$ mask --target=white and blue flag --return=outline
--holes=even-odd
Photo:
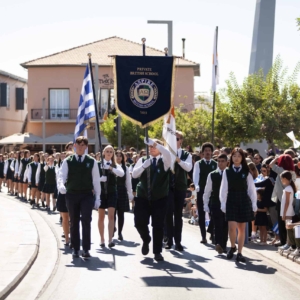
[[[79,104],[74,135],[74,142],[76,141],[77,137],[83,135],[87,137],[87,134],[86,129],[89,125],[89,121],[94,118],[96,117],[92,84],[90,69],[88,64],[87,64],[82,87]]]

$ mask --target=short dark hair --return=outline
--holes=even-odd
[[[217,159],[225,159],[227,162],[228,158],[226,154],[221,154],[217,156]]]
[[[206,142],[202,144],[201,148],[201,152],[204,152],[205,147],[206,148],[210,148],[212,152],[214,151],[214,147],[212,143],[208,142]]]
[[[259,196],[260,194],[261,200],[263,197],[264,193],[264,189],[262,188],[258,188],[260,189],[256,189],[258,190],[256,191]]]
[[[77,143],[75,144],[81,144],[82,142],[86,145],[88,145],[88,138],[87,138],[83,136],[78,136],[80,137],[77,137],[75,142]]]
[[[248,148],[245,150],[253,156],[254,152],[253,148]]]

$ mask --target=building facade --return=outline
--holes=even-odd
[[[0,132],[0,139],[7,136],[11,135],[15,133],[23,133],[25,129],[27,120],[27,80],[23,78],[17,76],[4,71],[0,70]]]
[[[117,37],[112,37],[51,55],[21,64],[24,68],[28,69],[28,121],[26,131],[38,136],[43,137],[43,131],[42,127],[43,119],[43,100],[45,107],[45,137],[51,136],[57,134],[69,134],[74,133],[75,124],[85,68],[88,60],[87,53],[92,53],[93,69],[100,119],[103,118],[105,112],[111,112],[114,108],[114,90],[113,55],[142,55],[142,45]],[[175,105],[186,104],[193,102],[194,96],[194,76],[200,76],[200,65],[185,59],[178,58],[176,61]],[[165,53],[147,46],[145,54],[155,56],[163,56]],[[92,123],[88,133],[89,139],[95,138],[95,127]],[[189,106],[191,110],[194,107]]]

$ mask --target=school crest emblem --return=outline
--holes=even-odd
[[[90,167],[90,163],[86,163],[86,167],[89,168]]]
[[[144,78],[142,78],[137,80],[131,85],[130,90],[130,98],[133,104],[138,107],[141,108],[148,108],[155,104],[156,101],[158,97],[158,89],[155,83],[151,80]]]

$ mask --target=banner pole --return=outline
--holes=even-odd
[[[148,166],[147,171],[147,191],[148,201],[151,201],[151,190],[150,173],[150,169]],[[142,44],[143,56],[146,56],[146,48],[145,44],[146,40],[145,38],[142,38]],[[145,137],[147,142],[149,141],[148,132],[148,125],[145,129]],[[149,159],[149,147],[147,143],[146,147],[146,151],[147,159]]]
[[[104,168],[103,154],[102,151],[103,151],[102,146],[100,131],[99,114],[98,114],[96,97],[95,92],[94,82],[91,57],[92,53],[88,53],[89,61],[89,65],[91,77],[93,94],[95,110],[96,118],[95,122],[97,128],[94,128],[97,130],[99,143],[100,150],[100,154],[102,166],[103,171],[105,176],[106,176]],[[104,182],[105,192],[105,196],[107,193],[107,184],[108,183]],[[98,131],[97,129],[98,127]]]

